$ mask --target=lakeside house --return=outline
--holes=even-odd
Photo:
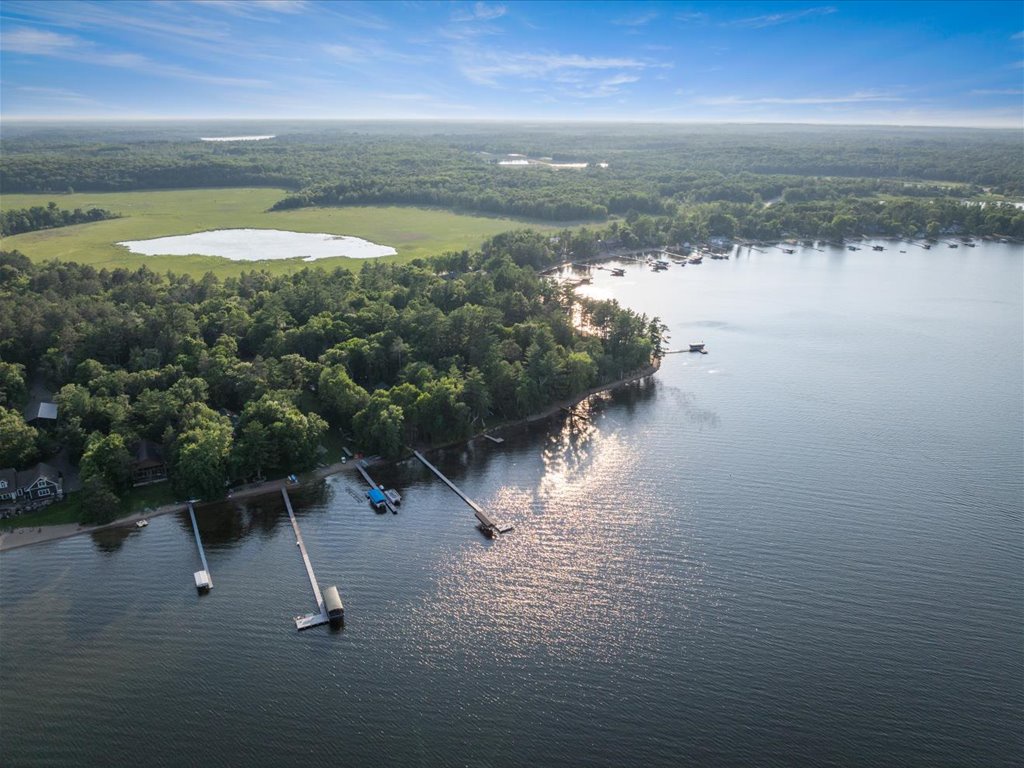
[[[62,498],[64,494],[63,483],[63,476],[54,466],[41,462],[20,472],[10,468],[0,469],[0,508],[6,514],[21,509],[45,505]]]
[[[168,478],[167,469],[162,446],[148,440],[142,440],[132,446],[132,458],[131,465],[132,485],[136,487],[164,481]]]

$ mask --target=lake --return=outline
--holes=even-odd
[[[594,403],[587,419],[542,423],[494,445],[484,440],[433,457],[464,491],[517,526],[493,542],[479,535],[470,509],[418,463],[373,472],[405,497],[398,516],[374,514],[353,474],[338,475],[298,498],[297,515],[319,582],[338,585],[346,605],[346,627],[296,632],[291,617],[312,610],[312,596],[288,519],[278,499],[201,509],[199,517],[215,588],[199,597],[191,584],[199,563],[186,514],[154,518],[150,525],[15,550],[0,556],[0,672],[3,760],[10,765],[285,765],[662,766],[1019,765],[1024,755],[1024,412],[1022,303],[1024,255],[1019,246],[990,243],[956,250],[888,244],[885,252],[839,250],[753,253],[657,273],[627,262],[625,278],[595,269],[592,291],[661,317],[671,330],[671,350],[702,340],[710,354],[669,354],[650,385],[629,387]]]

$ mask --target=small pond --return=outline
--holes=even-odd
[[[128,248],[132,253],[149,256],[178,255],[199,255],[216,256],[238,261],[251,261],[293,259],[299,258],[308,261],[335,257],[368,258],[394,255],[398,252],[390,246],[380,245],[360,238],[323,233],[305,233],[267,229],[232,229],[207,231],[191,234],[117,243]]]

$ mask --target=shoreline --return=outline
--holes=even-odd
[[[172,514],[187,509],[186,503],[174,503],[161,506],[150,511],[136,512],[101,525],[85,525],[73,523],[48,526],[25,526],[0,533],[0,553],[30,546],[109,529],[134,525],[137,521]],[[550,418],[564,409],[570,409],[597,394],[614,390],[652,376],[660,369],[661,359],[656,359],[652,364],[634,371],[619,379],[590,389],[580,395],[555,402],[538,412],[518,420],[500,423],[478,432],[463,440],[424,447],[424,452],[440,450],[481,438],[485,435],[515,429]],[[333,463],[310,471],[300,476],[297,484],[289,484],[285,477],[235,489],[228,497],[215,503],[255,497],[277,492],[283,487],[299,488],[307,484],[320,482],[329,476],[339,473],[351,465],[351,461]]]

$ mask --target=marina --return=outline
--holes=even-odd
[[[472,508],[480,524],[480,528],[489,538],[501,533],[505,533],[513,530],[513,525],[494,520],[482,507],[469,497],[418,451],[413,451],[414,455],[430,470],[450,488],[468,505]]]

